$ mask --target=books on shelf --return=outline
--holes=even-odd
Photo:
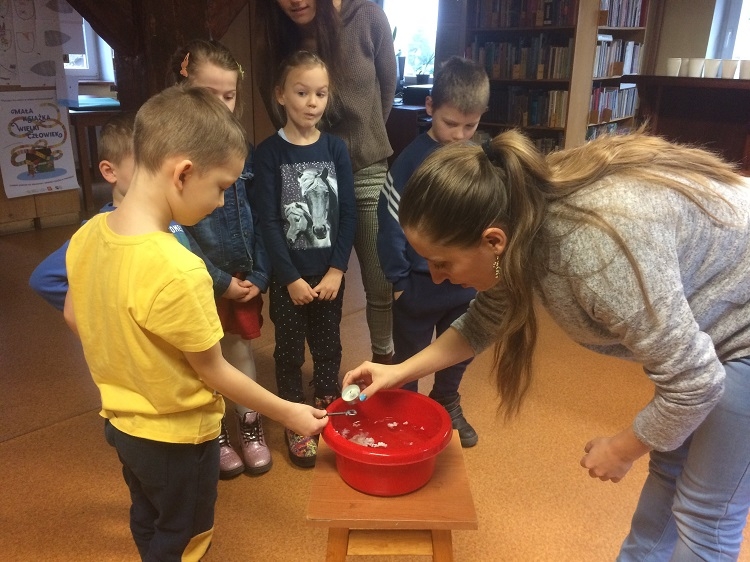
[[[500,124],[525,127],[564,128],[567,120],[568,96],[568,91],[560,90],[544,90],[520,88],[516,87],[493,90],[490,100],[490,105],[485,116],[486,121]]]
[[[551,134],[543,134],[539,137],[536,133],[532,136],[526,133],[527,138],[535,145],[538,150],[544,154],[548,154],[553,151],[561,149],[563,145],[563,137],[562,133],[555,133]],[[493,126],[491,130],[486,130],[480,127],[476,132],[472,139],[476,144],[481,144],[493,138],[498,134],[497,128]],[[506,127],[501,127],[501,129],[509,129],[515,127],[508,126]]]
[[[637,105],[638,99],[636,86],[632,84],[621,84],[616,86],[598,87],[593,89],[590,102],[589,124],[595,124],[606,123],[614,120],[627,118],[634,115]]]
[[[473,23],[475,28],[482,29],[553,26],[574,26],[576,0],[476,0]]]
[[[606,23],[601,24],[609,27],[644,27],[647,13],[648,0],[600,0],[600,10],[607,13]]]
[[[602,124],[589,126],[587,129],[586,140],[592,140],[604,134],[625,134],[631,131],[632,129],[631,125],[627,123],[616,122]]]
[[[551,45],[546,34],[540,33],[530,37],[520,37],[511,41],[483,42],[476,36],[471,44],[466,47],[465,56],[483,65],[491,79],[520,79],[531,80],[554,79],[569,79],[571,74],[573,39],[569,38],[565,45]]]
[[[595,57],[593,77],[600,78],[630,74],[640,74],[642,54],[642,43],[631,40],[615,39],[611,35],[599,33],[595,50]]]

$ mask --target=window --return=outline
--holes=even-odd
[[[414,76],[418,74],[433,75],[434,67],[435,45],[437,25],[438,7],[439,0],[384,0],[383,7],[395,34],[394,45],[397,55],[405,57],[404,76]]]
[[[85,53],[78,53],[65,55],[64,69],[66,74],[81,79],[114,81],[112,60],[113,50],[93,30],[88,22],[83,20],[83,30]]]
[[[726,0],[717,1],[707,49],[706,57],[711,58],[734,59],[750,59],[750,0]]]
[[[742,3],[742,8],[740,12],[736,36],[732,58],[737,59],[750,59],[750,1],[746,0]]]

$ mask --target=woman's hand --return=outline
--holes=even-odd
[[[344,387],[353,384],[357,384],[360,388],[360,401],[370,397],[380,390],[396,387],[399,387],[407,381],[401,381],[398,375],[400,365],[385,365],[366,361],[356,368],[346,373],[343,379],[342,386]]]
[[[299,306],[307,304],[313,301],[318,295],[304,279],[300,278],[295,281],[287,285],[288,291],[291,299],[294,304]]]
[[[629,428],[612,437],[598,437],[588,442],[584,448],[585,454],[580,462],[582,467],[588,469],[589,475],[593,478],[598,478],[603,481],[609,480],[615,483],[619,482],[628,472],[636,459],[647,453],[650,449],[637,438],[631,428]]]

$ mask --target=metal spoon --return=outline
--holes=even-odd
[[[357,414],[357,410],[355,409],[349,409],[349,410],[338,412],[327,412],[326,416],[335,416],[340,415],[349,416],[353,416]]]

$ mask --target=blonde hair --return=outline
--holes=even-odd
[[[301,50],[293,53],[282,61],[278,73],[278,80],[275,86],[275,93],[284,89],[288,76],[293,69],[298,68],[308,68],[319,67],[326,71],[329,76],[328,103],[323,114],[324,118],[330,104],[332,96],[332,88],[330,82],[330,76],[326,63],[316,54],[309,51]],[[272,109],[274,114],[273,121],[280,123],[282,127],[286,125],[287,119],[285,108],[276,99],[276,95],[274,95]]]
[[[167,86],[178,84],[190,83],[198,68],[202,67],[207,64],[211,64],[219,68],[237,73],[235,115],[241,117],[243,109],[242,90],[242,84],[244,73],[241,66],[228,48],[218,41],[198,39],[190,42],[178,49],[171,57],[167,74]]]
[[[399,217],[402,227],[418,231],[437,244],[469,248],[476,245],[487,227],[501,227],[508,235],[508,244],[500,262],[502,298],[505,312],[498,328],[499,337],[494,352],[496,384],[501,401],[500,408],[508,417],[518,411],[532,380],[532,360],[537,337],[537,321],[534,309],[535,290],[546,273],[546,254],[549,242],[543,225],[550,215],[550,203],[557,202],[555,214],[570,221],[592,225],[611,237],[623,251],[636,274],[647,305],[651,307],[639,267],[629,248],[603,215],[569,203],[569,196],[605,178],[633,180],[656,189],[671,189],[687,198],[708,214],[706,200],[723,200],[711,187],[712,181],[737,186],[743,181],[731,165],[705,150],[670,143],[641,130],[629,135],[603,136],[580,147],[553,153],[545,159],[525,136],[516,131],[502,132],[483,148],[469,143],[454,143],[437,149],[423,163],[408,182],[400,202]]]
[[[133,138],[135,165],[155,174],[168,157],[183,156],[192,160],[197,169],[205,170],[220,166],[235,156],[245,159],[247,155],[247,141],[242,125],[223,103],[204,88],[173,86],[152,97],[141,107],[136,116]]]
[[[117,115],[108,120],[102,127],[99,136],[97,144],[98,155],[100,160],[106,160],[116,165],[120,164],[128,157],[133,156],[133,134],[135,117],[135,113],[131,112],[125,112]]]

